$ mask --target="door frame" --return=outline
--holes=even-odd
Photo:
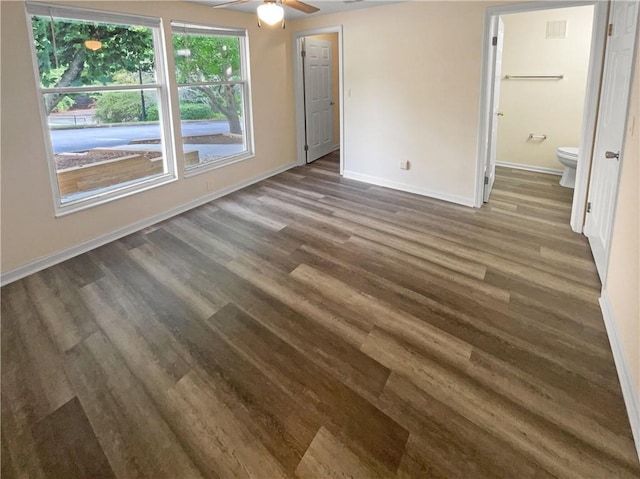
[[[491,110],[489,103],[492,91],[492,68],[489,64],[491,43],[490,34],[493,18],[500,15],[592,5],[594,9],[591,45],[580,142],[581,160],[578,164],[577,169],[570,224],[573,231],[582,233],[585,220],[587,195],[595,135],[602,72],[606,42],[609,4],[598,0],[570,1],[563,0],[554,2],[540,1],[491,7],[485,10],[482,61],[478,143],[477,152],[475,206],[480,208],[483,203],[484,179],[485,166],[488,160],[488,143],[490,136],[489,130]]]
[[[488,120],[487,130],[489,135],[487,140],[486,149],[486,153],[487,157],[484,170],[482,201],[487,202],[489,198],[495,182],[495,172],[497,153],[497,126],[499,123],[498,112],[495,107],[496,99],[496,92],[499,99],[501,93],[500,88],[495,88],[497,68],[500,64],[500,75],[502,75],[502,53],[504,42],[504,23],[499,15],[492,15],[489,34],[492,39],[496,39],[495,51],[492,49],[488,51],[489,57],[487,60],[492,77],[488,92],[489,96],[488,101],[488,105],[490,109],[490,113]],[[496,55],[499,50],[501,55]]]
[[[623,162],[624,160],[624,148],[626,144],[628,129],[628,116],[634,83],[635,65],[635,54],[640,45],[638,38],[638,34],[640,30],[640,8],[639,8],[633,44],[630,71],[630,80],[627,93],[627,100],[625,105],[624,126],[622,134],[621,149],[619,152],[617,176],[615,180],[615,192],[612,206],[609,217],[605,220],[611,230],[610,233],[609,244],[604,246],[602,253],[604,258],[601,272],[598,268],[598,274],[600,278],[603,290],[606,288],[607,282],[608,270],[611,253],[611,240],[618,203]],[[595,263],[594,245],[587,231],[582,231],[589,240],[589,244]],[[590,199],[590,189],[592,177],[587,178],[589,188],[586,192],[585,203]],[[593,146],[596,147],[596,135],[594,134]],[[585,213],[584,227],[586,227],[587,222]],[[603,77],[604,75],[605,66],[603,63]]]
[[[344,169],[345,146],[344,139],[344,90],[343,86],[344,80],[343,76],[344,72],[343,65],[343,28],[340,24],[339,26],[322,28],[302,31],[294,33],[294,46],[293,50],[294,60],[294,84],[295,106],[296,130],[296,152],[297,164],[301,166],[306,164],[306,157],[304,149],[305,141],[305,122],[304,99],[303,68],[302,56],[303,38],[310,36],[332,33],[338,33],[338,84],[340,135],[340,175],[343,175]]]

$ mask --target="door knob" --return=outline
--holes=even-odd
[[[335,103],[336,102],[332,101],[331,100],[330,105],[334,106],[332,105],[335,105]]]
[[[605,158],[610,159],[619,159],[619,152],[606,151],[605,154]]]
[[[499,116],[504,116],[504,113],[502,112],[497,112],[496,115]]]

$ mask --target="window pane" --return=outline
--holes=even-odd
[[[44,94],[44,104],[51,107],[48,119],[61,201],[65,203],[132,184],[141,180],[164,174],[166,170],[159,117],[158,97],[155,88],[146,90],[95,92],[71,95]]]
[[[180,111],[182,127],[183,147],[187,167],[192,167],[212,161],[246,152],[245,129],[243,110],[242,84],[209,86],[185,87],[179,87]]]
[[[173,44],[175,56],[176,78],[178,83],[219,82],[226,81],[237,81],[242,80],[240,56],[240,39],[236,37],[223,36],[183,34],[173,33]]]
[[[156,79],[152,29],[147,27],[121,24],[113,24],[37,16],[31,16],[35,50],[39,69],[41,86],[45,88],[108,85],[125,85],[155,83]]]

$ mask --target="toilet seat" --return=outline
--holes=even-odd
[[[578,160],[579,148],[575,147],[559,147],[557,150],[557,156],[560,157],[570,160],[574,160],[576,161]]]

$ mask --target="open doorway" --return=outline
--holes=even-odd
[[[343,106],[342,79],[342,27],[331,27],[311,31],[299,32],[295,34],[295,68],[297,144],[298,164],[302,165],[330,155],[334,158],[339,154],[340,175],[343,171],[343,141],[342,116]]]
[[[599,275],[604,285],[606,279],[611,233],[616,203],[622,148],[625,132],[637,29],[640,8],[637,2],[613,0],[609,2],[584,2],[584,5],[593,5],[592,37],[580,144],[577,153],[577,166],[575,176],[575,189],[572,201],[570,225],[573,231],[585,234],[588,238]],[[495,167],[496,148],[492,148],[492,132],[497,128],[499,111],[495,109],[495,93],[498,89],[495,72],[498,58],[495,39],[499,29],[499,20],[512,13],[549,10],[551,6],[546,1],[510,7],[492,7],[487,10],[485,28],[492,36],[485,39],[478,165],[478,187],[476,191],[476,206],[480,206],[487,187],[491,188],[492,182],[485,180]],[[558,2],[552,5],[555,13],[559,8],[576,7],[574,3]],[[559,28],[556,21],[547,26],[547,31],[567,31],[567,27]],[[545,140],[544,134],[531,133],[530,139]],[[555,74],[555,80],[564,80],[563,74]]]
[[[558,159],[558,149],[569,157],[572,152],[578,150],[584,118],[584,104],[588,73],[594,8],[592,4],[576,7],[509,14],[499,17],[504,25],[504,43],[502,53],[502,75],[498,85],[500,89],[497,122],[496,164],[500,166],[557,175],[562,175],[558,183],[570,190],[574,190],[576,161],[564,167]]]
[[[528,4],[510,5],[488,9],[485,20],[485,27],[488,34],[485,40],[478,171],[476,206],[487,200],[493,183],[496,160],[506,166],[553,174],[563,173],[567,168],[557,160],[559,147],[569,147],[569,153],[579,152],[580,159],[574,170],[575,180],[568,183],[575,187],[571,207],[571,227],[581,233],[582,228],[598,103],[607,18],[607,5],[602,2],[585,2],[581,5],[571,2],[537,2]],[[504,28],[504,46],[498,45],[502,28]]]

